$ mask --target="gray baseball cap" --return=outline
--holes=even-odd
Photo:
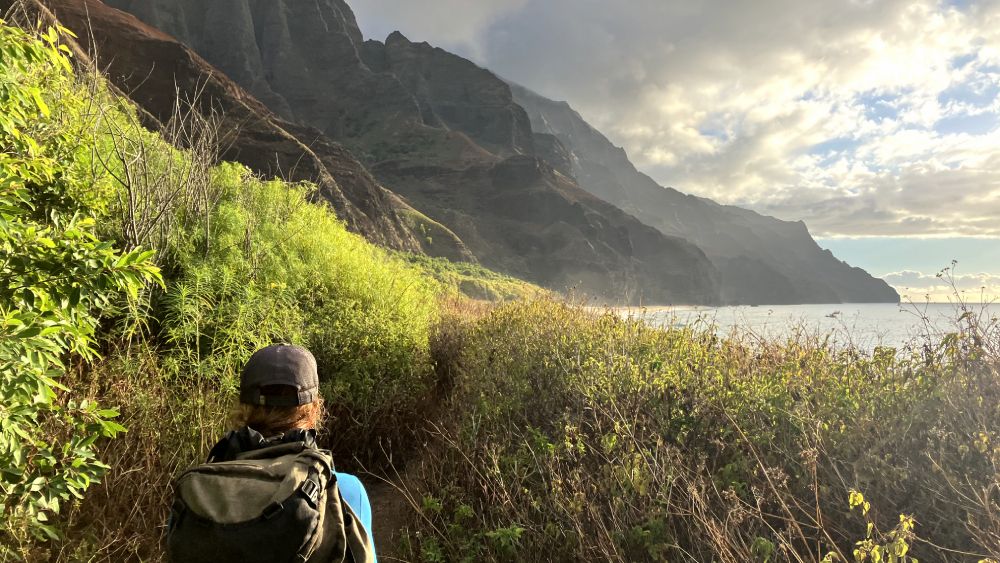
[[[245,404],[271,406],[296,406],[311,403],[317,398],[319,385],[317,363],[314,356],[306,348],[285,344],[275,344],[261,349],[253,354],[242,371],[240,385],[240,401]],[[268,386],[287,386],[295,389],[297,393],[265,394],[261,391]]]

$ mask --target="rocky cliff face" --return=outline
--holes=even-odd
[[[195,102],[203,114],[213,111],[222,116],[221,133],[225,159],[237,161],[264,175],[281,176],[293,181],[308,180],[318,185],[317,196],[329,202],[351,229],[386,247],[417,251],[421,246],[400,214],[406,211],[346,149],[316,131],[284,121],[225,75],[178,41],[123,12],[110,8],[96,0],[32,0],[24,4],[31,11],[56,18],[79,37],[81,55],[96,53],[98,68],[106,69],[111,83],[132,99],[146,114],[154,127],[171,118],[178,97]],[[0,10],[8,9],[15,1],[0,0]],[[160,4],[149,4],[150,10]]]
[[[425,43],[413,43],[396,31],[388,37],[384,43],[370,40],[364,43],[361,51],[363,60],[372,71],[392,73],[418,102],[425,123],[463,132],[480,146],[498,155],[532,154],[534,148],[530,121],[524,109],[515,103],[509,87],[494,75],[467,60]]]
[[[161,32],[96,1],[42,0],[85,39],[88,19],[98,43],[99,65],[109,69],[113,81],[156,120],[164,120],[173,111],[175,85],[189,96],[202,89],[201,108],[223,111],[230,149],[226,155],[263,173],[313,181],[352,229],[385,246],[446,256],[456,260],[481,260],[489,266],[558,289],[574,288],[615,302],[696,303],[778,303],[897,300],[890,287],[817,247],[802,224],[784,222],[663,188],[634,169],[625,154],[568,107],[506,84],[484,68],[425,43],[413,43],[396,32],[384,42],[364,41],[349,6],[340,0],[107,0],[107,4],[130,11]],[[438,241],[431,245],[413,232],[431,225]],[[408,200],[386,191],[380,182]]]
[[[751,304],[857,302],[898,302],[899,296],[891,287],[860,269],[851,267],[817,245],[803,223],[783,221],[747,210],[688,195],[661,186],[634,168],[623,149],[614,145],[567,104],[550,100],[517,85],[511,85],[515,100],[527,110],[536,134],[547,134],[557,138],[570,155],[571,172],[584,189],[632,214],[645,223],[667,234],[684,237],[704,250],[721,272],[723,300],[728,303]],[[558,153],[553,166],[566,166],[567,158]]]
[[[393,33],[385,43],[363,41],[350,9],[341,0],[172,0],[107,0],[110,4],[129,11],[180,39],[283,116],[344,143],[368,165],[375,177],[433,220],[457,234],[472,253],[485,264],[556,289],[574,288],[612,302],[718,303],[717,271],[700,250],[678,237],[666,236],[584,191],[566,173],[558,174],[539,157],[562,151],[555,137],[535,137],[524,109],[514,102],[510,88],[493,74],[464,59]],[[544,145],[536,152],[536,138]]]
[[[361,33],[350,8],[341,0],[108,0],[106,4],[132,13],[148,24],[169,34],[189,46],[285,119],[308,125],[338,140],[362,137],[370,133],[401,128],[406,123],[420,122],[420,112],[415,100],[391,75],[370,72],[360,60]]]

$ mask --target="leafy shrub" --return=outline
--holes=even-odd
[[[102,475],[107,466],[97,460],[95,446],[98,438],[114,436],[124,428],[112,420],[119,415],[114,409],[103,409],[91,401],[74,397],[61,381],[69,358],[93,360],[98,313],[113,307],[122,293],[134,298],[145,282],[159,278],[148,251],[121,252],[95,235],[95,222],[78,196],[86,188],[82,180],[68,173],[74,146],[72,140],[56,127],[49,104],[45,100],[46,92],[70,81],[66,47],[58,45],[58,31],[50,28],[42,39],[0,23],[0,145],[5,148],[0,154],[0,489],[3,493],[0,529],[5,545],[25,543],[26,534],[56,536],[56,529],[48,523],[66,501],[78,497]],[[13,555],[0,548],[2,558]]]

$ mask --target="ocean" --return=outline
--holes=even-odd
[[[862,349],[871,350],[878,346],[886,346],[902,349],[912,346],[920,346],[930,341],[940,341],[946,334],[957,332],[962,311],[957,304],[943,303],[918,304],[852,304],[708,307],[670,307],[621,310],[622,314],[640,317],[657,326],[686,326],[713,327],[722,335],[734,335],[771,340],[783,340],[798,334],[823,337],[828,335],[835,346],[852,345]],[[1000,304],[974,304],[966,307],[983,326],[992,323],[996,325]]]

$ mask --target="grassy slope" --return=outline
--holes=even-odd
[[[502,301],[546,296],[552,293],[528,282],[495,272],[476,264],[465,262],[454,262],[441,258],[434,258],[424,255],[402,254],[399,256],[418,269],[425,275],[443,284],[454,291],[472,299],[491,301]]]
[[[926,559],[974,560],[1000,552],[1000,520],[995,516],[1000,456],[1000,392],[996,324],[969,329],[913,357],[831,350],[821,342],[750,343],[722,340],[708,332],[660,329],[587,311],[544,297],[489,307],[439,298],[469,279],[504,297],[531,293],[530,288],[471,266],[393,256],[348,233],[327,209],[306,202],[305,187],[261,181],[234,164],[211,167],[192,185],[187,166],[205,156],[172,150],[158,136],[135,127],[131,112],[86,80],[44,93],[55,116],[49,125],[71,131],[80,141],[76,171],[108,238],[124,244],[128,204],[114,147],[127,147],[159,182],[146,202],[163,202],[164,193],[182,193],[142,243],[155,247],[166,277],[166,290],[150,289],[140,310],[106,319],[102,327],[103,360],[74,369],[64,380],[74,398],[89,397],[120,408],[129,434],[104,444],[102,456],[112,470],[59,520],[66,539],[44,544],[4,536],[4,541],[38,559],[89,560],[157,559],[172,476],[201,458],[226,424],[241,363],[257,346],[279,339],[304,343],[316,351],[333,416],[326,438],[342,467],[408,458],[418,510],[408,542],[412,557],[426,561],[541,560],[814,561],[834,552],[845,561],[881,549],[916,552]],[[931,547],[900,525],[900,513],[917,517],[916,533],[940,545],[978,555],[962,557]],[[848,505],[850,489],[861,491],[872,507],[866,515]]]

